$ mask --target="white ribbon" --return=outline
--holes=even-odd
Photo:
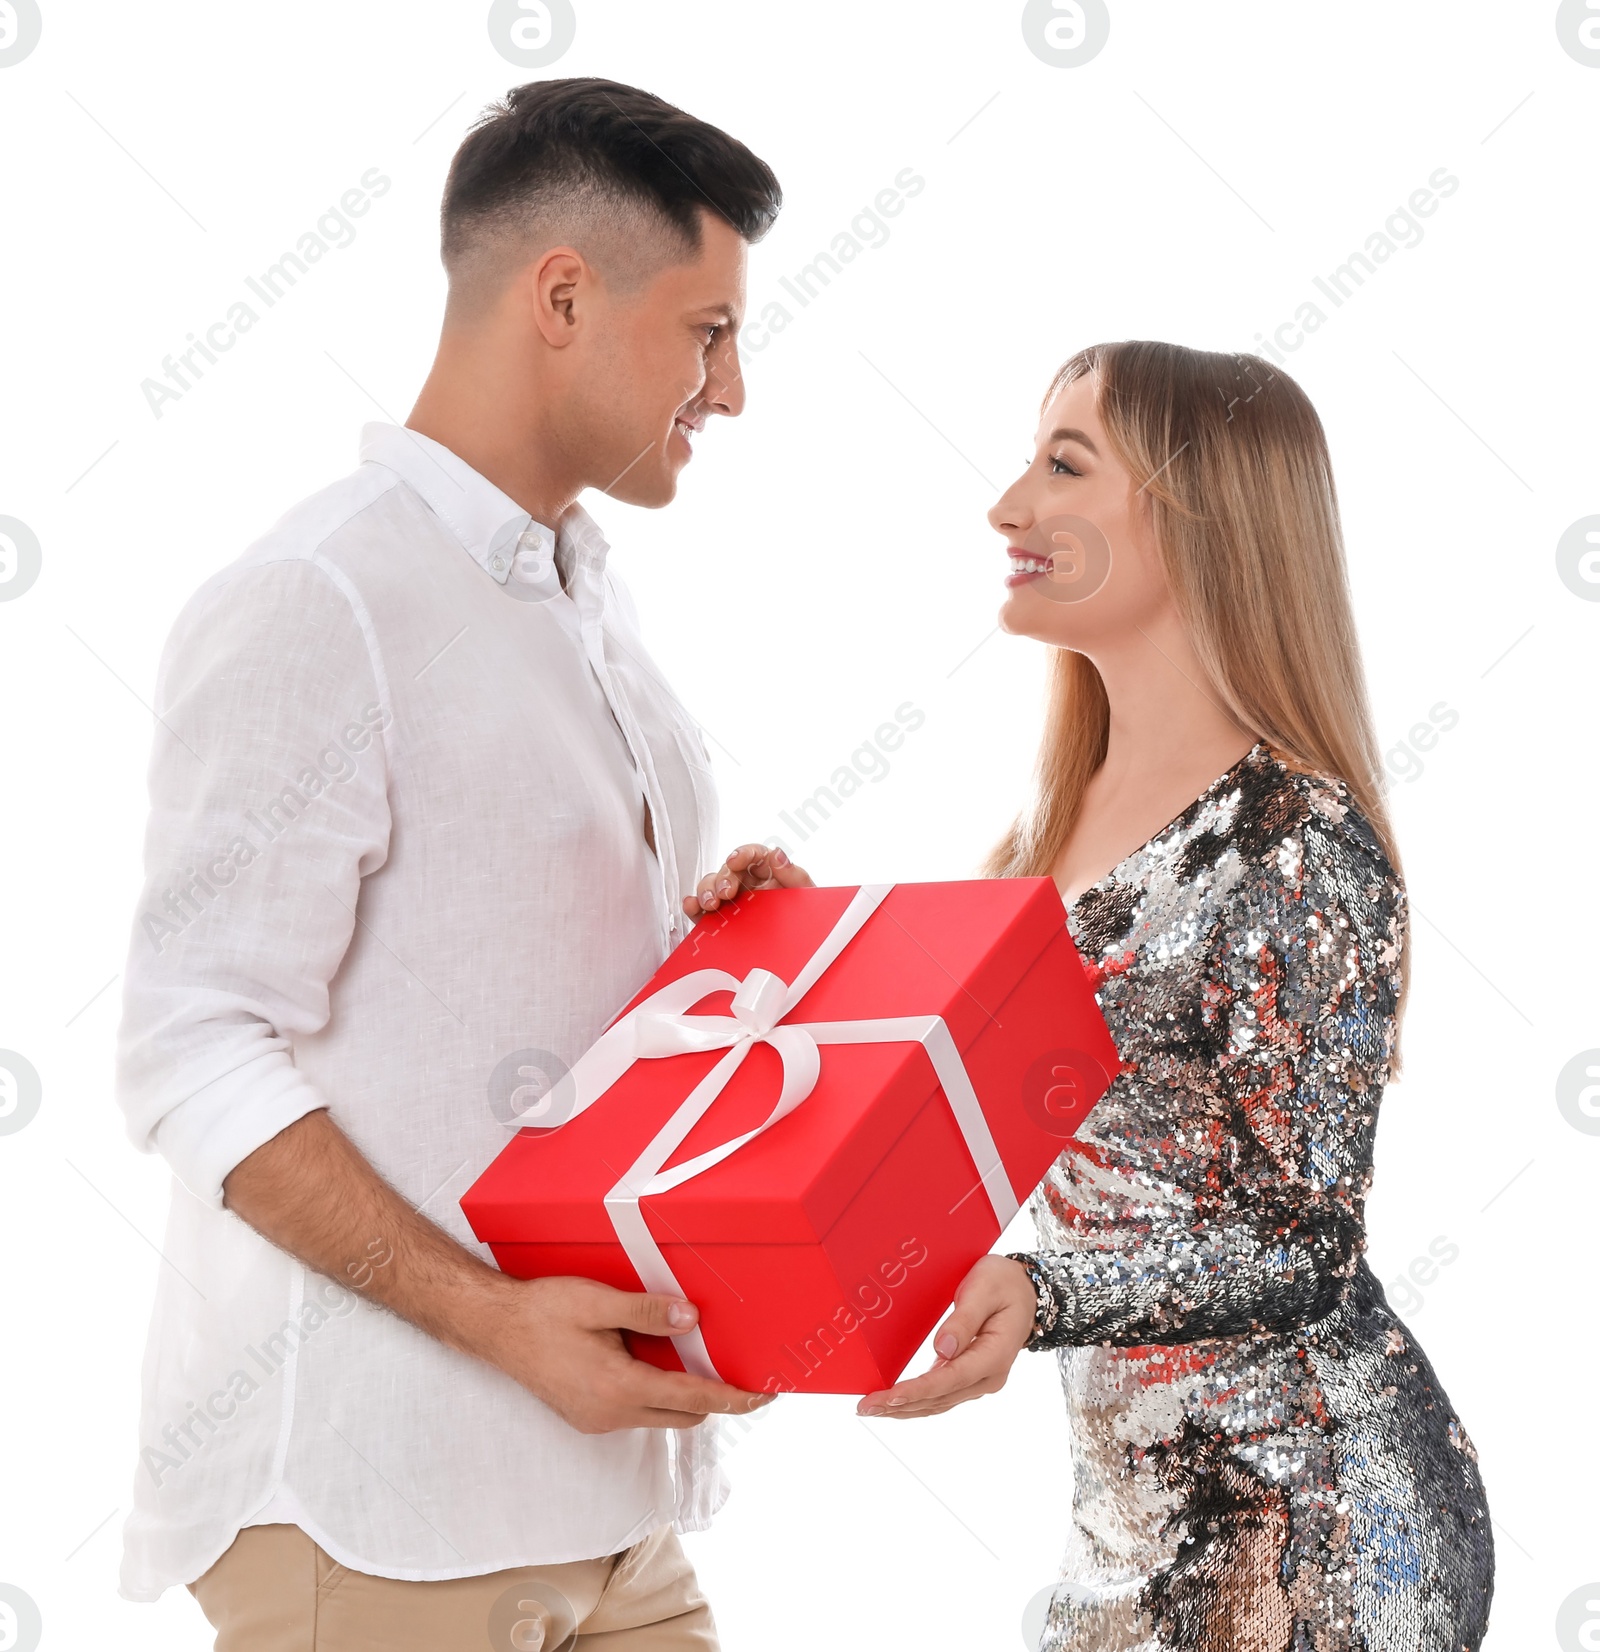
[[[727,1159],[795,1109],[810,1095],[819,1077],[821,1044],[917,1042],[926,1050],[1002,1230],[1020,1208],[959,1051],[944,1019],[935,1015],[838,1022],[789,1023],[784,1019],[833,963],[894,885],[863,885],[791,986],[770,971],[754,968],[742,980],[718,968],[695,971],[668,984],[615,1021],[572,1069],[571,1118],[593,1105],[636,1061],[695,1051],[726,1050],[603,1200],[617,1237],[647,1292],[684,1296],[638,1208],[640,1199],[674,1189]],[[753,1047],[765,1043],[779,1053],[783,1079],[776,1104],[758,1126],[669,1170],[662,1168],[717,1098]],[[672,1339],[688,1372],[720,1380],[697,1327]],[[731,1014],[689,1015],[687,1010],[710,993],[732,989]]]

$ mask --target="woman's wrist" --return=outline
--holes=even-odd
[[[1026,1345],[1030,1350],[1046,1347],[1055,1330],[1059,1314],[1059,1305],[1045,1273],[1036,1255],[1029,1253],[1005,1253],[1010,1260],[1018,1264],[1027,1276],[1034,1295],[1034,1329]]]

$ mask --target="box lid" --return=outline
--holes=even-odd
[[[896,885],[837,959],[785,1018],[785,1024],[939,1015],[963,1053],[993,1023],[1019,979],[1037,965],[1059,972],[1063,1020],[1073,1020],[1080,1044],[1086,1015],[1110,1047],[1089,986],[1069,942],[1064,949],[1065,916],[1059,892],[1049,878]],[[824,1044],[818,1083],[801,1106],[724,1162],[641,1205],[652,1228],[664,1241],[801,1243],[821,1239],[924,1105],[947,1105],[920,1044]],[[614,1242],[615,1235],[602,1200],[723,1052],[714,1050],[638,1061],[592,1107],[552,1131],[521,1130],[460,1201],[474,1231],[485,1242]],[[762,891],[702,920],[627,1007],[694,970],[717,967],[739,978],[758,967],[792,982],[856,893],[854,887]],[[771,1046],[757,1045],[668,1162],[668,1169],[754,1127],[768,1115],[780,1092],[781,1062]],[[700,1001],[693,1014],[726,1013],[733,994],[724,990]]]

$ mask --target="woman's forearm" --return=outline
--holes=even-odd
[[[1031,1349],[1102,1343],[1126,1346],[1289,1331],[1326,1317],[1344,1297],[1363,1247],[1359,1226],[1344,1209],[1332,1205],[1318,1220],[1303,1222],[1293,1239],[1267,1241],[1250,1229],[1238,1227],[1172,1235],[1165,1243],[1146,1235],[1121,1247],[1011,1254],[1030,1270],[1040,1302]]]

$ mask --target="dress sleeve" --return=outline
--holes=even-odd
[[[1127,1346],[1288,1331],[1326,1317],[1343,1298],[1364,1247],[1364,1200],[1370,1181],[1377,1107],[1390,1065],[1406,914],[1404,890],[1360,822],[1326,822],[1315,816],[1299,832],[1278,842],[1230,895],[1213,938],[1201,1019],[1214,1036],[1212,1072],[1191,1123],[1217,1139],[1197,1176],[1150,1199],[1143,1217],[1088,1237],[1083,1248],[1015,1256],[1027,1267],[1039,1298],[1033,1348],[1103,1343]]]
[[[360,878],[384,863],[389,839],[385,730],[391,720],[373,657],[351,599],[329,573],[308,560],[286,560],[232,571],[203,587],[181,615],[165,650],[158,684],[144,878],[127,964],[118,1051],[118,1096],[136,1145],[161,1153],[193,1195],[220,1208],[225,1175],[255,1148],[326,1101],[294,1065],[293,1037],[320,1029],[329,1018],[329,988],[353,935]]]

